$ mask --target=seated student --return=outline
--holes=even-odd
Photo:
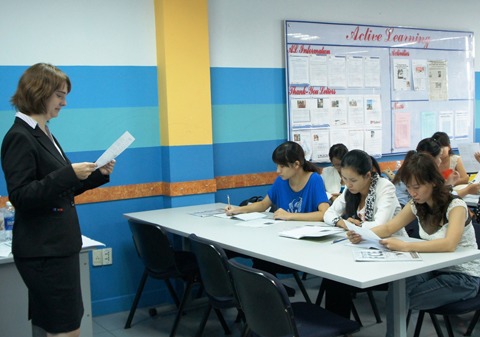
[[[431,138],[426,138],[419,142],[417,146],[417,152],[424,152],[430,154],[434,159],[439,171],[441,172],[440,169],[441,162],[442,150],[439,144]],[[480,183],[474,183],[466,185],[468,186],[456,190],[451,193],[458,196],[463,197],[469,194],[477,194],[480,190]],[[449,186],[453,186],[460,176],[459,176],[458,172],[455,171],[447,177],[445,181],[445,185]],[[401,174],[397,174],[396,178],[393,182],[398,181],[402,185],[406,187],[400,180]],[[407,156],[413,154],[412,150],[411,152],[407,153]],[[403,168],[401,167],[399,171]]]
[[[332,166],[327,167],[323,168],[321,176],[322,176],[325,186],[326,192],[331,195],[330,202],[333,202],[343,191],[344,185],[341,178],[340,173],[340,167],[341,161],[343,157],[348,151],[347,147],[343,144],[339,143],[334,145],[330,147],[329,152],[329,158]]]
[[[298,144],[291,141],[287,141],[276,148],[272,155],[272,160],[277,166],[277,170],[278,176],[266,195],[263,200],[245,206],[237,207],[227,206],[225,209],[227,215],[232,215],[253,212],[262,212],[267,210],[270,206],[275,205],[277,208],[273,215],[274,219],[309,221],[323,221],[324,215],[329,206],[322,177],[318,173],[318,168],[312,163],[306,160],[302,147]]]
[[[425,138],[419,142],[417,146],[416,151],[421,152],[426,152],[433,156],[436,163],[440,166],[441,160],[441,156],[442,152],[441,148],[438,143],[431,138]],[[397,173],[393,176],[392,181],[396,188],[396,194],[402,208],[405,206],[410,199],[410,196],[404,183],[400,179],[400,174],[401,166],[397,171]],[[452,179],[454,175],[452,174],[450,179]]]
[[[438,142],[442,149],[441,162],[440,167],[440,171],[443,172],[451,169],[458,172],[459,178],[455,181],[454,186],[468,183],[469,177],[466,171],[460,156],[453,154],[451,147],[449,136],[444,132],[437,132],[431,137],[434,141]]]
[[[405,183],[412,198],[397,216],[385,223],[372,229],[379,237],[386,238],[380,241],[386,248],[397,251],[414,252],[453,252],[459,247],[477,249],[477,245],[474,229],[470,219],[467,206],[464,201],[452,195],[431,155],[424,153],[414,153],[405,159],[404,166],[401,172],[401,180]],[[480,284],[480,259],[407,278],[406,283],[406,296],[407,304],[406,309],[427,310],[453,302],[474,297],[478,292]],[[393,238],[389,238],[392,234],[403,228],[417,217],[420,236],[424,241],[408,242]],[[387,301],[388,305],[387,312],[387,337],[393,336],[393,293],[389,291]],[[347,235],[352,243],[357,243],[361,241],[361,237],[350,230]]]
[[[392,217],[401,209],[395,194],[395,188],[389,180],[379,176],[380,170],[377,161],[362,150],[351,150],[343,158],[341,164],[341,174],[346,186],[345,190],[333,203],[325,214],[324,219],[325,223],[347,229],[343,219],[346,219],[353,224],[365,226],[370,228],[386,221]]]
[[[343,157],[341,164],[341,174],[346,186],[345,190],[333,203],[324,216],[325,223],[346,229],[345,219],[358,226],[372,228],[389,220],[400,211],[400,206],[395,193],[395,187],[388,179],[380,177],[377,172],[380,172],[377,161],[362,150],[352,150]],[[325,308],[349,319],[352,307],[352,294],[357,288],[331,280],[323,279],[325,290]],[[406,231],[402,230],[397,234],[406,236]]]
[[[276,206],[276,210],[273,214],[274,219],[309,221],[323,221],[324,214],[329,206],[322,177],[318,173],[318,168],[312,163],[306,160],[304,152],[300,145],[291,141],[287,141],[276,148],[272,155],[272,160],[277,166],[277,172],[279,175],[268,191],[267,195],[261,201],[238,207],[227,206],[225,209],[227,215],[232,215],[253,212],[263,212],[273,205]],[[253,267],[266,271],[272,274],[283,273],[287,268],[279,265],[258,259],[253,259]],[[287,293],[291,296],[295,295],[295,290],[289,287],[285,286]]]

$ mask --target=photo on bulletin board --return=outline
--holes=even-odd
[[[332,144],[343,143],[350,149],[361,149],[376,157],[387,155],[402,154],[414,148],[421,139],[429,137],[436,131],[445,131],[451,138],[453,147],[460,143],[473,142],[474,130],[474,37],[472,32],[389,26],[311,22],[287,20],[285,24],[285,46],[287,89],[287,116],[288,138],[301,144],[305,151],[307,159],[316,162],[329,162],[328,150]]]

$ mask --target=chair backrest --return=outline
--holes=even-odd
[[[476,238],[478,249],[480,249],[480,223],[472,222],[473,227],[475,232],[475,236]]]
[[[165,231],[160,226],[138,221],[129,220],[129,225],[131,230],[134,243],[138,254],[146,268],[151,272],[156,273],[160,273],[175,268],[175,254]]]
[[[241,308],[244,313],[249,329],[258,335],[263,337],[290,336],[298,336],[297,328],[294,319],[290,301],[282,283],[271,274],[241,264],[233,260],[229,260],[229,266],[233,281],[235,291]]]
[[[245,206],[249,204],[262,201],[265,198],[261,196],[254,196],[244,200],[238,205],[241,206]],[[273,213],[279,208],[276,205],[272,204],[270,208],[266,211]]]
[[[189,235],[191,251],[195,254],[201,277],[204,288],[207,295],[212,301],[223,302],[227,301],[234,302],[234,293],[230,274],[228,267],[228,259],[223,249],[211,241],[199,237],[194,234]]]

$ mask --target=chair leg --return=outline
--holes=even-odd
[[[451,323],[450,319],[448,315],[443,315],[445,324],[446,326],[447,332],[449,336],[450,337],[454,337],[453,329]]]
[[[188,298],[191,292],[191,289],[194,283],[193,280],[189,280],[187,283],[185,290],[176,315],[172,329],[170,333],[170,337],[174,337],[180,321],[180,319],[183,314],[184,307],[188,300]]]
[[[352,300],[352,308],[351,310],[354,317],[355,321],[359,323],[362,328],[363,326],[363,325],[360,318],[357,310]]]
[[[366,292],[369,298],[370,303],[376,319],[377,323],[382,323],[382,319],[381,319],[379,311],[377,306],[376,301],[373,295],[373,291],[370,290]]]
[[[177,293],[174,288],[170,280],[171,279],[165,279],[165,282],[167,286],[167,288],[177,308],[179,307],[180,303],[180,301],[178,297]]]
[[[438,336],[439,337],[444,337],[444,336],[437,318],[436,315],[430,313],[430,316],[435,329]]]
[[[219,309],[214,309],[215,312],[224,330],[224,332],[226,335],[230,335],[231,333],[231,332],[226,322],[222,313]]]
[[[212,307],[213,306],[209,303],[207,308],[205,312],[199,327],[196,334],[196,337],[201,337],[203,333],[205,326],[211,311]]]
[[[412,312],[412,309],[409,309],[407,313],[406,322],[406,324],[407,328],[408,328]]]
[[[322,279],[322,281],[320,285],[319,289],[315,303],[315,304],[320,306],[323,299],[323,295],[324,295],[326,289],[325,288],[325,284]]]
[[[307,292],[303,283],[300,277],[297,272],[294,272],[293,274],[296,281],[307,303],[311,304],[312,303]]]
[[[136,294],[129,313],[124,329],[128,329],[131,327],[131,323],[133,319],[138,303],[144,288],[146,281],[148,277],[148,271],[145,269],[139,284]]]
[[[471,336],[472,333],[477,323],[480,318],[480,310],[477,310],[474,315],[471,322],[470,323],[466,332],[464,335],[465,336]]]
[[[416,325],[414,335],[414,337],[419,337],[420,335],[421,328],[422,326],[425,313],[424,311],[420,310],[418,314],[417,322]]]

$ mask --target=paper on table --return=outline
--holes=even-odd
[[[118,156],[127,148],[132,144],[135,138],[127,131],[115,141],[97,160],[95,163],[97,168],[101,167],[105,165]]]
[[[363,247],[369,247],[376,248],[382,250],[388,250],[386,247],[378,242],[382,239],[381,238],[377,236],[374,232],[369,229],[365,227],[360,227],[353,224],[348,221],[344,220],[345,223],[348,229],[358,234],[362,237],[362,241],[359,243],[354,245],[354,246]]]
[[[367,249],[369,250],[359,250],[353,252],[355,261],[374,262],[385,262],[408,261],[422,261],[421,256],[416,252],[397,252],[377,250]]]
[[[261,218],[263,219],[258,219],[246,221],[240,221],[235,222],[233,223],[237,226],[250,227],[265,227],[284,222],[284,220],[276,220],[265,218]]]
[[[225,214],[226,213],[220,214],[216,214],[213,216],[223,218],[228,218],[236,220],[249,221],[253,220],[260,219],[267,217],[267,213],[256,212],[252,212],[250,213],[246,213],[233,215],[233,216]]]
[[[292,229],[279,232],[279,236],[291,238],[298,239],[305,237],[321,237],[344,232],[343,228],[335,227],[331,227],[315,226],[308,225],[299,227]]]

